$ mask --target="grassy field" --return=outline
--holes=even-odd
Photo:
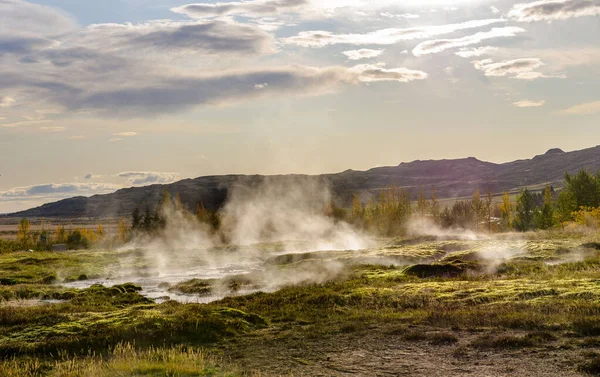
[[[510,234],[499,239],[432,239],[388,240],[379,248],[362,252],[331,252],[284,255],[268,262],[289,274],[301,267],[310,269],[331,259],[343,262],[346,272],[320,284],[306,282],[269,293],[259,292],[206,304],[156,303],[144,297],[139,287],[129,283],[111,287],[94,286],[81,290],[62,288],[61,282],[107,274],[113,264],[132,252],[17,253],[0,255],[0,357],[0,376],[170,376],[275,375],[383,375],[393,372],[408,375],[536,375],[600,375],[600,245],[594,235],[535,234],[519,237]],[[195,279],[169,288],[200,296],[216,285],[246,285],[243,279],[220,281]]]

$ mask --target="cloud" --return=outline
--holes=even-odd
[[[179,179],[179,174],[170,172],[123,172],[116,175],[119,177],[124,178],[132,185],[162,184],[170,183],[174,182]]]
[[[579,104],[563,110],[559,111],[558,114],[565,115],[589,115],[596,114],[600,113],[600,101],[593,101],[595,102],[590,102]]]
[[[388,81],[408,82],[416,80],[422,80],[428,77],[427,73],[420,71],[403,68],[395,68],[389,69],[385,68],[386,64],[384,63],[379,63],[375,64],[366,64],[353,67],[352,69],[358,73],[360,81],[365,82]]]
[[[49,120],[26,120],[28,121],[23,121],[4,124],[0,124],[0,127],[9,128],[14,128],[32,126],[42,124],[46,124],[52,122]]]
[[[544,100],[535,101],[525,100],[520,100],[522,101],[514,102],[512,105],[516,107],[524,108],[535,107],[540,107],[544,105],[546,101]]]
[[[403,14],[393,14],[388,12],[379,13],[381,14],[381,16],[388,18],[396,18],[411,19],[415,19],[420,18],[420,15],[416,14],[407,13]]]
[[[92,25],[75,36],[68,46],[92,48],[96,51],[130,55],[134,51],[148,53],[153,52],[161,54],[168,52],[174,52],[190,54],[206,53],[213,54],[220,54],[227,53],[253,55],[274,52],[272,36],[260,28],[252,25],[238,23],[233,21],[218,20],[201,22],[187,22],[163,20],[158,20],[139,24],[102,24]]]
[[[88,180],[93,178],[94,176],[93,174],[89,173],[85,175],[84,178],[84,179]]]
[[[112,138],[107,141],[112,142],[117,142],[124,141],[124,139],[122,138]]]
[[[46,126],[38,128],[42,131],[49,132],[62,132],[66,131],[66,129],[65,127],[55,126]]]
[[[341,53],[347,56],[349,60],[359,60],[367,58],[372,58],[380,56],[384,51],[385,50],[365,49],[358,49],[360,50],[355,50],[345,51]]]
[[[543,0],[527,3],[515,4],[509,12],[508,17],[521,22],[548,21],[563,20],[576,17],[600,15],[600,0]]]
[[[490,10],[494,13],[500,13],[500,11],[497,7],[493,6],[490,6]]]
[[[66,197],[84,195],[93,195],[95,194],[111,192],[119,188],[119,186],[101,183],[63,183],[59,184],[52,183],[48,184],[43,184],[24,187],[18,187],[6,191],[0,192],[0,199],[5,200],[28,198],[47,198]]]
[[[485,32],[479,32],[475,34],[455,39],[441,39],[425,41],[417,45],[412,52],[415,56],[438,53],[448,49],[478,44],[485,40],[502,37],[513,37],[520,33],[525,32],[524,29],[517,27],[504,27],[500,28],[493,28],[489,31]]]
[[[20,33],[31,35],[55,35],[69,31],[73,29],[77,26],[76,22],[73,17],[64,12],[52,7],[34,4],[21,0],[0,0],[0,34],[5,33],[11,34]]]
[[[487,46],[483,46],[485,47],[469,48],[462,48],[457,52],[455,52],[456,55],[461,57],[466,58],[476,57],[488,54],[498,51],[498,47]]]
[[[132,137],[138,135],[138,133],[134,132],[121,132],[120,133],[116,133],[112,134],[115,136],[124,137]]]
[[[10,97],[6,96],[0,96],[0,108],[4,108],[11,107],[16,101],[16,100]]]
[[[509,60],[495,63],[491,59],[487,59],[479,61],[477,60],[472,62],[475,68],[484,72],[485,76],[497,77],[510,76],[515,79],[530,80],[534,80],[540,78],[565,78],[565,75],[548,75],[535,71],[535,69],[539,68],[545,64],[538,58],[521,58],[519,59]]]
[[[250,1],[230,2],[202,3],[190,4],[178,7],[172,8],[171,11],[193,18],[200,18],[231,15],[241,15],[247,17],[258,17],[268,15],[272,15],[285,12],[300,10],[310,4],[308,0],[248,0]]]
[[[49,39],[29,36],[0,35],[0,56],[3,54],[28,54],[41,49],[57,46],[57,42]]]
[[[85,139],[85,136],[81,135],[74,135],[67,138],[70,140],[81,140]]]
[[[299,95],[320,95],[331,92],[341,85],[372,81],[393,81],[406,82],[426,78],[427,73],[401,68],[387,69],[379,65],[363,65],[352,68],[340,67],[317,68],[297,66],[257,70],[224,72],[220,74],[196,77],[174,78],[164,78],[160,85],[121,87],[92,93],[70,100],[64,104],[72,110],[87,109],[96,109],[112,116],[150,116],[154,114],[172,112],[196,106],[212,104],[230,104],[262,97],[279,95],[283,93]]]
[[[391,28],[379,30],[363,34],[337,34],[326,31],[303,31],[292,37],[279,39],[282,44],[295,45],[303,47],[324,47],[329,45],[342,44],[365,45],[371,44],[376,45],[388,45],[395,44],[401,41],[427,38],[450,33],[461,30],[483,27],[493,24],[506,22],[506,20],[500,19],[489,19],[485,20],[473,20],[455,24],[416,27],[403,29],[395,28]]]

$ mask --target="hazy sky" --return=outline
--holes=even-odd
[[[393,0],[259,0],[191,3],[179,0],[0,0],[0,213],[23,209],[66,197],[109,192],[122,187],[169,182],[188,177],[232,173],[320,173],[398,164],[403,161],[474,156],[485,161],[500,162],[531,157],[553,147],[571,150],[600,145],[600,0],[485,1]]]

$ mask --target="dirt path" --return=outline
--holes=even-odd
[[[264,334],[257,336],[240,339],[225,351],[226,356],[239,364],[249,374],[256,373],[261,376],[420,376],[443,377],[466,376],[488,377],[529,376],[568,376],[584,376],[576,370],[575,364],[579,359],[580,350],[561,349],[556,345],[549,345],[544,348],[530,348],[518,350],[478,350],[469,345],[480,335],[465,333],[453,333],[459,337],[458,343],[447,345],[433,345],[425,341],[407,341],[398,336],[390,335],[378,329],[374,329],[365,334],[357,335],[340,334],[326,339],[296,338],[286,337],[284,333],[273,332],[265,338]]]

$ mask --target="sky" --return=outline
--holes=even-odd
[[[191,3],[183,0],[0,0],[0,213],[13,212],[68,197],[111,192],[126,187],[173,182],[183,178],[224,174],[332,173],[350,169],[361,170],[415,160],[471,157],[498,163],[532,157],[556,146],[567,151],[597,146],[600,137],[600,0],[482,1],[450,0],[258,0]]]

